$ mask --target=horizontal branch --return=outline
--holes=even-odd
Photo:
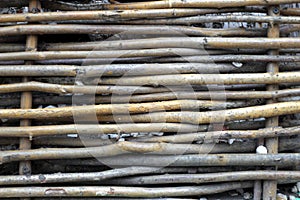
[[[242,120],[247,119],[264,118],[273,117],[283,115],[295,114],[300,112],[300,102],[296,101],[292,102],[277,103],[260,106],[256,106],[216,111],[198,112],[158,112],[146,114],[139,114],[127,116],[125,115],[121,115],[109,116],[111,115],[103,116],[98,116],[98,121],[114,122],[114,121],[119,123],[122,122],[149,123],[157,122],[180,123],[203,124],[218,123],[222,123],[227,121]]]
[[[300,161],[300,154],[295,153],[291,153],[285,154],[279,153],[281,154],[211,154],[203,155],[205,154],[193,155],[130,155],[125,155],[107,158],[101,158],[101,162],[111,166],[182,166],[186,167],[195,166],[292,166],[299,165]]]
[[[243,91],[238,91],[218,90],[210,89],[210,91],[193,91],[195,92],[181,91],[179,92],[174,89],[172,92],[165,92],[161,93],[149,94],[134,95],[130,96],[129,102],[135,103],[142,102],[165,101],[169,100],[184,99],[193,99],[208,100],[212,99],[213,100],[236,99],[270,99],[274,98],[275,99],[291,96],[291,97],[300,95],[300,89],[294,88],[296,89],[287,89],[271,91],[255,91],[247,90]],[[115,95],[110,97],[100,97],[96,96],[95,101],[100,103],[101,101],[106,102],[124,102],[124,99],[128,99],[128,96],[119,96]]]
[[[111,9],[109,10],[116,9],[148,9],[171,8],[217,8],[232,7],[255,6],[259,6],[276,5],[280,4],[299,3],[300,1],[298,0],[270,0],[266,1],[262,0],[237,0],[233,1],[213,0],[192,0],[183,2],[180,0],[173,0],[169,1],[167,0],[164,0],[160,1],[154,1],[142,2],[122,4],[103,4],[103,9]]]
[[[290,127],[286,128],[276,127],[262,129],[256,130],[237,130],[215,131],[205,132],[193,133],[189,133],[177,135],[165,136],[147,138],[143,138],[133,139],[133,141],[150,142],[156,142],[179,143],[191,143],[194,141],[199,141],[212,140],[216,141],[222,139],[233,139],[240,138],[244,139],[263,138],[274,137],[289,136],[296,135],[300,134],[300,126],[296,126],[294,127]]]
[[[198,85],[223,84],[227,85],[234,84],[272,84],[289,83],[293,83],[300,82],[300,72],[284,72],[273,75],[267,73],[254,73],[232,74],[186,74],[164,75],[151,76],[129,77],[122,77],[121,79],[113,78],[104,78],[99,81],[100,84],[105,85],[134,85],[139,86],[146,85],[159,86],[182,85]]]
[[[24,127],[21,129],[18,127],[0,127],[0,137],[31,137],[51,135],[60,135],[71,134],[88,135],[92,134],[93,135],[115,133],[122,133],[145,132],[176,132],[174,133],[181,132],[188,132],[203,131],[207,130],[207,125],[198,126],[187,124],[163,123],[156,123],[146,124],[140,123],[138,124],[80,124],[60,125],[38,126]]]
[[[202,183],[219,182],[239,181],[260,180],[296,180],[294,181],[300,180],[300,171],[247,171],[225,172],[202,174],[181,174],[159,175],[151,175],[135,177],[126,177],[127,176],[146,174],[150,174],[158,172],[158,168],[150,167],[126,167],[128,168],[114,169],[100,172],[84,173],[68,173],[46,174],[27,176],[18,175],[6,176],[0,176],[0,185],[4,186],[9,185],[16,185],[39,184],[56,183],[87,182],[101,182],[106,184],[122,186],[123,185],[141,185],[160,184],[191,183],[198,184]],[[115,179],[113,180],[106,180],[108,179]],[[119,178],[121,177],[125,177],[127,178]]]
[[[197,184],[215,182],[243,181],[258,180],[280,180],[278,181],[292,180],[296,182],[300,180],[300,171],[268,171],[264,170],[264,171],[257,170],[255,171],[243,171],[227,172],[223,172],[203,174],[178,174],[156,175],[151,175],[134,177],[118,178],[117,179],[104,181],[105,184],[114,185],[143,185],[164,184],[177,184],[175,183],[184,184]]]
[[[273,16],[264,16],[242,15],[222,15],[220,16],[202,16],[180,17],[176,18],[158,19],[135,20],[120,22],[118,23],[131,24],[143,24],[164,25],[184,25],[199,24],[203,23],[222,22],[238,22],[259,23],[266,23],[287,24],[299,24],[300,22],[300,17],[294,17],[277,16],[279,17]]]
[[[150,62],[160,63],[179,62],[183,62],[202,63],[223,62],[243,62],[241,63],[248,62],[300,62],[300,60],[299,56],[279,55],[208,55],[204,56],[189,56],[173,57],[153,58],[149,59],[145,58],[143,59],[139,59],[138,62]],[[101,60],[97,61],[93,62],[99,63],[100,61]]]
[[[17,83],[13,84],[1,85],[0,93],[21,92],[26,91],[34,91],[51,93],[60,94],[73,94],[77,93],[84,94],[121,94],[125,95],[132,94],[141,94],[161,92],[167,92],[171,90],[170,88],[159,87],[153,88],[155,87],[151,87],[143,86],[145,87],[127,86],[110,86],[88,85],[65,85],[46,83],[32,81],[25,83]],[[176,87],[172,88],[177,91],[183,90],[185,88]],[[88,97],[85,101],[89,101]]]
[[[96,115],[117,114],[146,113],[151,112],[164,111],[181,110],[185,111],[189,110],[196,111],[200,111],[200,109],[208,109],[206,108],[215,109],[223,109],[229,106],[229,107],[238,106],[238,103],[232,102],[213,101],[197,100],[173,100],[175,101],[152,102],[146,103],[128,104],[110,104],[79,106],[66,107],[56,108],[32,109],[0,109],[0,118],[13,119],[32,119],[65,118],[69,117],[80,118],[84,116],[87,117],[96,117]]]
[[[108,197],[130,197],[134,198],[139,197],[165,197],[194,196],[212,194],[243,188],[248,188],[253,186],[253,182],[233,182],[231,183],[217,184],[205,186],[206,185],[200,186],[172,187],[152,188],[131,187],[103,186],[92,186],[70,187],[32,187],[0,188],[0,193],[2,197],[60,197],[64,196],[71,197],[99,197],[103,196]]]
[[[195,27],[179,26],[163,26],[141,25],[121,25],[123,26],[115,25],[76,25],[72,24],[64,25],[55,25],[24,25],[10,26],[2,27],[0,31],[0,36],[6,36],[21,35],[34,34],[38,35],[51,34],[116,34],[120,33],[124,35],[151,35],[160,36],[167,35],[182,36],[182,34],[186,35],[197,36],[243,36],[248,37],[259,36],[263,36],[267,33],[265,29],[257,29],[251,30],[239,28],[227,29],[212,29]]]
[[[183,55],[181,56],[194,55],[207,55],[207,52],[200,49],[182,48],[160,48],[158,49],[146,49],[132,50],[106,51],[65,51],[61,52],[55,51],[33,52],[18,52],[0,53],[0,60],[4,61],[11,60],[41,60],[62,59],[66,59],[71,58],[69,59],[92,58],[120,58],[143,57],[161,57]]]
[[[181,17],[188,16],[209,14],[213,13],[236,12],[242,12],[247,9],[239,8],[215,9],[182,9],[166,9],[144,10],[116,10],[80,11],[54,12],[33,13],[17,14],[9,14],[1,15],[0,19],[0,23],[15,22],[32,22],[53,21],[84,20],[101,20],[105,23],[109,22],[110,23],[119,22],[123,20],[145,18],[175,17]],[[290,18],[283,17],[280,21],[285,20]],[[276,16],[275,18],[270,18],[278,22]],[[294,22],[297,18],[293,20]],[[261,20],[257,22],[262,22]]]
[[[131,153],[139,154],[142,157],[144,153],[148,154],[171,155],[193,154],[197,154],[202,155],[216,153],[223,153],[246,152],[253,149],[253,142],[248,146],[246,143],[242,144],[236,143],[231,145],[223,144],[214,145],[210,144],[192,144],[188,145],[184,144],[153,143],[145,143],[127,142],[123,142],[119,142],[114,144],[96,147],[76,148],[48,148],[28,150],[18,150],[2,151],[0,155],[0,164],[18,161],[31,160],[59,159],[91,158],[94,157],[98,158],[109,157]]]
[[[112,64],[102,65],[86,66],[64,65],[29,65],[1,65],[0,72],[0,76],[6,77],[7,76],[68,76],[91,77],[114,76],[118,76],[155,75],[171,74],[192,73],[223,73],[227,72],[236,71],[240,69],[231,64],[218,64],[188,63],[165,63],[161,64],[157,63],[153,64]],[[242,67],[249,70],[258,67],[249,65]]]
[[[33,175],[29,176],[15,175],[11,176],[7,175],[3,176],[0,176],[0,186],[9,185],[19,185],[36,184],[59,183],[76,182],[97,181],[102,181],[108,179],[142,174],[150,174],[154,172],[159,171],[159,168],[149,167],[127,167],[125,168],[115,169],[104,171],[99,172],[83,173],[64,173],[66,174],[59,173],[53,174]]]

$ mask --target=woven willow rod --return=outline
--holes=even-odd
[[[78,134],[77,133],[84,135],[87,134],[103,134],[118,133],[125,132],[123,133],[142,132],[188,132],[203,131],[207,130],[207,125],[199,126],[188,124],[164,123],[153,123],[150,125],[146,123],[132,124],[101,124],[97,125],[89,124],[76,124],[60,125],[38,126],[26,127],[19,129],[16,127],[0,127],[0,137],[31,137],[51,135]]]
[[[218,22],[246,22],[269,23],[273,22],[283,24],[300,24],[300,17],[296,17],[282,16],[278,17],[274,16],[232,15],[220,16],[192,16],[196,15],[205,14],[204,10],[178,10],[174,9],[170,10],[163,10],[142,10],[108,11],[91,11],[69,12],[55,12],[51,13],[29,14],[1,15],[0,19],[0,23],[11,22],[32,22],[47,21],[80,20],[97,20],[98,23],[107,23],[112,24],[116,23],[133,24],[183,24],[187,25],[199,23]],[[170,17],[175,17],[175,16],[179,18],[162,19],[136,20],[124,20],[126,19],[135,18],[139,18]],[[107,17],[111,19],[107,22]],[[190,16],[192,17],[184,17],[186,16]]]
[[[236,71],[238,68],[231,64],[214,64],[192,63],[164,63],[162,64],[156,63],[154,64],[114,64],[100,65],[86,66],[64,65],[34,65],[30,66],[18,65],[1,65],[0,70],[0,76],[6,77],[7,76],[22,76],[26,75],[35,76],[76,76],[84,73],[84,77],[116,76],[131,75],[148,75],[169,74],[192,73],[212,73]],[[244,68],[253,68],[257,66],[248,66]]]
[[[266,1],[262,0],[231,0],[227,1],[221,0],[189,0],[184,2],[180,0],[161,0],[163,1],[158,1],[140,2],[136,3],[118,4],[103,4],[103,9],[109,9],[113,10],[120,9],[148,9],[171,8],[217,8],[232,7],[255,6],[277,5],[280,4],[299,3],[300,1],[298,0],[270,0]]]
[[[134,139],[131,141],[152,142],[156,142],[179,143],[183,143],[196,141],[215,140],[221,139],[242,138],[264,138],[278,136],[278,137],[283,136],[287,136],[296,135],[300,134],[300,126],[296,126],[294,127],[283,128],[279,127],[268,128],[256,130],[236,130],[218,131],[214,131],[194,133],[188,133],[177,135],[148,138],[142,138]]]
[[[227,121],[238,120],[253,118],[271,117],[283,115],[294,114],[300,112],[300,101],[295,101],[293,102],[289,102],[277,103],[266,105],[224,110],[203,112],[193,112],[189,111],[183,112],[158,112],[146,114],[138,114],[129,116],[125,115],[116,115],[116,113],[122,113],[122,110],[117,110],[119,104],[115,105],[116,110],[115,111],[114,106],[110,105],[106,107],[104,105],[88,106],[68,107],[48,109],[8,109],[0,110],[0,118],[19,119],[51,119],[59,117],[71,117],[74,115],[83,120],[86,116],[94,116],[98,113],[98,120],[111,122],[116,120],[119,122],[139,122],[143,123],[150,122],[160,122],[181,123],[204,124],[215,123]],[[127,111],[136,112],[139,110],[146,112],[148,108],[139,107],[139,104],[129,104],[124,107],[123,112]],[[116,116],[107,115],[103,117],[103,113],[110,113],[114,110]],[[151,111],[151,106],[148,107]]]
[[[98,186],[64,187],[27,187],[5,188],[0,188],[0,195],[4,197],[62,197],[60,196],[69,197],[131,197],[133,198],[138,197],[157,197],[166,196],[164,197],[193,196],[211,194],[219,193],[236,189],[243,188],[249,188],[253,186],[253,182],[231,182],[233,183],[228,183],[209,185],[198,186],[168,187],[156,188],[134,187],[102,186]]]
[[[229,172],[225,172],[202,174],[177,174],[157,175],[130,177],[120,178],[112,180],[107,180],[103,182],[107,184],[120,185],[143,185],[164,184],[187,183],[197,184],[213,182],[241,181],[260,180],[287,180],[291,179],[296,181],[300,179],[300,171],[277,171],[258,170],[254,171],[247,171]]]
[[[164,25],[184,25],[199,24],[203,23],[220,22],[246,22],[253,23],[251,22],[262,23],[269,23],[290,24],[299,24],[300,22],[300,17],[294,17],[296,16],[291,17],[277,16],[264,16],[242,15],[225,15],[223,16],[201,16],[181,17],[177,18],[161,19],[157,19],[153,20],[153,19],[124,21],[117,21],[114,23],[135,24],[143,24]]]
[[[246,144],[235,143],[231,145],[223,144],[211,145],[213,144],[192,144],[188,145],[184,144],[153,143],[145,143],[123,142],[119,142],[114,144],[102,146],[95,147],[73,148],[48,148],[29,150],[18,150],[6,151],[0,154],[0,163],[7,163],[16,161],[31,160],[58,159],[68,159],[102,157],[112,157],[117,155],[121,155],[131,153],[138,153],[142,156],[144,153],[149,154],[170,155],[193,154],[199,155],[221,153],[232,153],[236,152],[240,153],[247,152],[249,149]],[[241,149],[244,144],[245,148]]]
[[[300,102],[295,101],[293,102],[276,103],[260,106],[253,106],[244,108],[240,108],[224,110],[217,111],[199,112],[158,112],[146,114],[139,114],[127,116],[128,115],[123,115],[109,116],[111,115],[103,116],[98,116],[98,120],[102,122],[105,121],[113,122],[115,121],[120,123],[127,122],[150,123],[157,122],[180,123],[202,124],[219,123],[230,121],[247,119],[262,118],[273,117],[283,115],[294,114],[300,112]]]
[[[182,36],[182,34],[186,35],[203,36],[243,36],[248,37],[259,36],[263,36],[267,33],[265,29],[249,30],[241,28],[223,29],[212,29],[195,27],[179,26],[164,26],[142,25],[84,25],[76,24],[78,25],[69,24],[67,25],[22,25],[1,27],[0,32],[0,36],[14,36],[19,35],[30,34],[30,33],[39,35],[50,34],[100,34],[98,33],[107,34],[114,34],[123,33],[124,35],[129,34],[144,35],[153,35],[157,36],[162,35],[173,35]]]
[[[99,115],[114,114],[139,113],[155,112],[160,111],[183,110],[189,110],[196,111],[201,109],[214,108],[225,108],[228,106],[233,106],[234,102],[211,101],[190,100],[174,100],[172,101],[154,102],[135,104],[105,104],[99,105],[79,106],[56,108],[32,109],[0,109],[0,118],[17,119],[25,119],[54,118],[58,118],[71,117],[74,115],[81,116],[87,115],[87,116],[95,114]]]
[[[93,53],[89,52],[92,55],[97,52],[111,52],[108,50],[115,50],[119,49],[120,52],[123,52],[120,50],[127,48],[133,49],[133,52],[141,50],[167,48],[177,48],[181,49],[188,48],[192,48],[201,50],[205,47],[216,48],[235,48],[274,49],[281,48],[279,49],[290,48],[300,48],[300,42],[298,38],[254,38],[232,37],[229,38],[215,37],[160,37],[158,38],[143,39],[131,40],[132,41],[125,40],[94,42],[83,44],[89,46],[89,50],[94,50]],[[19,53],[4,53],[0,54],[1,55],[11,55],[20,54]],[[45,52],[37,52],[43,55],[43,53],[55,53],[51,51]],[[50,47],[61,46],[58,44],[50,45]],[[67,44],[62,44],[61,47],[67,47]],[[71,43],[69,46],[77,46]],[[84,51],[79,53],[84,53]],[[97,48],[99,45],[99,49]],[[100,51],[105,50],[107,51]]]
[[[0,23],[15,22],[33,22],[50,21],[83,20],[102,20],[107,23],[108,17],[110,23],[119,22],[125,19],[147,18],[164,17],[181,17],[186,16],[201,15],[213,13],[232,12],[241,12],[246,9],[236,8],[229,8],[220,10],[216,9],[166,9],[144,10],[110,10],[88,11],[76,11],[58,12],[54,12],[36,13],[34,14],[30,13],[9,15],[11,14],[1,15],[0,18]],[[290,21],[297,21],[297,19],[291,19],[288,17],[284,17],[281,19],[276,19],[282,22],[286,22],[290,23]],[[257,21],[260,22],[270,22],[268,21]]]
[[[111,185],[138,185],[161,184],[186,183],[194,183],[198,184],[202,183],[217,182],[242,181],[257,180],[267,179],[272,180],[300,180],[300,171],[273,171],[269,170],[253,171],[225,172],[201,174],[180,174],[160,175],[140,176],[132,178],[126,176],[146,174],[150,174],[155,173],[158,168],[150,167],[129,167],[122,169],[114,169],[101,172],[85,173],[64,173],[52,174],[34,175],[30,177],[22,176],[0,176],[0,185],[16,185],[20,184],[24,185],[33,184],[59,183],[82,182],[101,182],[106,179],[105,184],[109,183]],[[44,176],[41,180],[40,176]],[[114,180],[106,180],[108,179],[116,179]],[[119,178],[124,177],[126,178]]]
[[[233,74],[185,74],[165,75],[149,76],[127,77],[122,77],[121,79],[111,78],[103,78],[99,80],[99,84],[106,85],[140,85],[138,86],[147,85],[157,86],[164,85],[162,86],[175,85],[198,85],[221,84],[229,85],[232,84],[274,84],[300,82],[300,72],[282,72],[274,75],[267,73],[255,73]]]

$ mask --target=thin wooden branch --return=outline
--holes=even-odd
[[[17,175],[13,176],[0,176],[0,186],[8,185],[39,184],[56,183],[71,182],[76,182],[81,181],[79,182],[94,181],[101,181],[113,178],[129,176],[134,175],[147,174],[151,173],[158,171],[159,168],[151,167],[125,167],[127,168],[114,169],[100,172],[80,173],[69,173],[61,174],[63,173],[51,174],[36,175],[26,176],[21,176]]]
[[[183,2],[179,0],[172,0],[170,1],[164,0],[160,1],[156,1],[142,2],[122,4],[103,4],[103,9],[138,9],[148,9],[171,8],[217,8],[232,7],[255,6],[261,6],[274,5],[294,3],[299,3],[299,0],[270,0],[266,1],[262,0],[236,0],[232,1],[212,0],[199,0],[187,1]]]
[[[289,24],[299,24],[300,22],[300,17],[296,17],[274,16],[263,16],[243,15],[223,15],[219,16],[200,16],[182,17],[176,18],[162,19],[158,19],[152,20],[154,19],[139,20],[123,21],[118,23],[131,24],[139,24],[172,25],[184,25],[199,24],[203,23],[220,22],[245,22],[254,23],[252,22],[261,23],[268,23]]]
[[[163,196],[167,197],[190,196],[194,196],[212,194],[219,193],[231,190],[242,188],[248,188],[253,186],[253,182],[233,182],[231,183],[217,184],[205,186],[206,185],[200,186],[172,187],[152,188],[131,187],[103,186],[92,186],[70,187],[32,187],[0,188],[0,193],[2,197],[55,197],[67,196],[68,197],[100,197],[102,196],[109,197],[159,197]]]
[[[295,180],[295,182],[300,179],[300,171],[285,171],[258,170],[254,171],[249,171],[227,172],[223,172],[203,174],[181,174],[159,175],[142,176],[134,177],[119,178],[112,180],[108,180],[104,181],[105,184],[116,185],[142,185],[165,184],[177,184],[175,183],[183,184],[181,183],[189,184],[189,183],[193,184],[197,184],[215,182],[243,181],[258,180],[278,180],[282,181],[287,180]]]
[[[263,29],[258,29],[250,30],[238,28],[228,29],[211,29],[195,27],[177,26],[163,26],[141,25],[121,25],[123,26],[115,25],[79,25],[69,24],[67,25],[24,25],[10,26],[2,27],[0,31],[0,36],[8,36],[30,34],[44,35],[45,34],[115,34],[122,33],[125,35],[131,34],[138,35],[157,35],[155,36],[170,35],[181,36],[182,34],[186,35],[203,36],[243,36],[247,37],[260,36],[264,36],[267,30]]]
[[[294,102],[289,102],[269,104],[270,105],[256,106],[216,111],[200,112],[158,112],[146,114],[139,114],[127,116],[126,115],[104,116],[98,116],[98,121],[123,122],[138,122],[142,123],[157,122],[180,123],[203,124],[218,123],[222,123],[228,121],[248,119],[272,117],[276,116],[300,113],[300,102],[296,101]]]
[[[157,88],[151,87],[147,87],[125,86],[107,86],[89,85],[85,86],[77,85],[65,85],[46,83],[31,81],[32,82],[3,85],[4,86],[0,89],[1,93],[17,92],[28,91],[35,91],[52,93],[59,94],[73,94],[77,93],[88,94],[124,94],[122,95],[131,94],[141,94],[161,92],[167,92],[173,89],[170,88],[156,87]],[[174,90],[183,90],[183,88],[178,87],[177,89],[175,86]]]
[[[228,85],[233,84],[272,84],[300,82],[300,72],[292,72],[294,73],[287,72],[283,72],[273,75],[268,73],[230,74],[187,74],[165,75],[150,76],[130,77],[122,77],[121,79],[111,78],[104,78],[99,81],[100,84],[105,85],[148,85],[157,86],[164,85],[162,86],[181,85],[199,85],[222,84]]]
[[[39,126],[25,127],[21,129],[14,127],[0,127],[0,137],[31,137],[51,135],[57,135],[72,134],[93,135],[115,133],[121,133],[144,132],[188,132],[203,131],[207,130],[207,125],[199,126],[191,125],[187,124],[165,123],[159,123],[145,124],[142,123],[138,124],[79,124],[59,125]]]
[[[125,20],[131,19],[148,18],[158,18],[181,17],[188,16],[209,14],[213,13],[234,12],[241,12],[245,9],[238,8],[216,9],[176,9],[166,9],[144,10],[114,10],[82,11],[54,12],[35,13],[35,14],[30,13],[9,15],[11,14],[0,15],[0,23],[17,22],[32,22],[53,21],[60,22],[58,21],[79,20],[100,20],[106,23],[112,24],[115,22],[119,22]],[[290,21],[297,21],[297,19],[292,19],[288,17],[283,17],[282,19],[274,18],[269,18],[278,21],[282,22]],[[260,18],[259,17],[257,22],[270,22],[270,20],[266,21]],[[255,20],[250,17],[252,21]],[[260,17],[264,18],[263,16]]]
[[[298,165],[300,161],[300,154],[294,153],[283,154],[278,154],[211,154],[203,155],[205,154],[193,155],[170,155],[166,156],[158,155],[125,155],[107,158],[101,158],[101,162],[111,166],[183,166],[187,167],[194,166],[271,166],[275,165],[282,166],[291,166]]]
[[[133,141],[150,142],[158,142],[179,143],[190,143],[194,141],[216,140],[215,141],[222,139],[229,139],[244,138],[242,139],[248,138],[246,139],[255,138],[265,138],[277,136],[279,137],[282,136],[289,136],[296,135],[300,134],[300,126],[295,126],[297,127],[290,127],[286,128],[276,127],[262,129],[256,130],[237,130],[217,131],[205,132],[193,133],[189,133],[177,135],[167,136],[145,138],[141,138],[133,139]]]
[[[97,157],[109,157],[131,153],[137,153],[143,155],[143,153],[151,154],[170,155],[193,154],[204,154],[227,153],[240,153],[252,151],[253,147],[252,143],[246,144],[236,143],[231,145],[223,144],[211,145],[213,144],[191,144],[187,146],[186,144],[143,143],[125,142],[119,142],[114,144],[97,147],[75,148],[48,148],[25,151],[12,150],[10,151],[4,151],[0,157],[0,161],[3,163],[18,161],[31,160],[54,159],[86,158]]]
[[[126,176],[146,174],[151,174],[157,172],[159,168],[151,167],[128,167],[126,168],[116,169],[99,172],[85,173],[67,173],[47,174],[27,176],[0,176],[0,185],[4,186],[11,185],[45,184],[51,183],[92,182],[101,182],[106,184],[122,186],[123,185],[141,185],[160,184],[191,183],[198,184],[202,183],[219,182],[243,181],[258,180],[262,180],[266,179],[271,180],[280,180],[282,181],[291,179],[294,180],[300,180],[300,171],[273,171],[269,170],[253,171],[224,172],[203,174],[182,174],[160,175],[156,175],[132,177],[126,177]],[[108,179],[115,179],[113,180],[106,180]],[[126,178],[119,178],[124,177]]]
[[[225,73],[233,71],[238,71],[238,68],[231,64],[214,64],[192,63],[164,63],[162,64],[157,63],[153,64],[114,64],[100,65],[86,66],[64,65],[34,65],[30,66],[18,65],[1,65],[0,72],[0,76],[6,77],[7,76],[23,76],[27,75],[34,76],[78,76],[91,77],[114,76],[120,76],[127,75],[125,76],[150,75],[177,74],[186,73]],[[249,66],[243,66],[243,68],[250,68],[252,69],[257,67],[248,65]]]
[[[111,114],[117,114],[144,113],[161,111],[182,110],[188,111],[187,110],[195,111],[206,108],[217,109],[226,108],[227,106],[232,107],[237,103],[233,103],[218,101],[182,100],[173,100],[175,101],[156,102],[136,104],[105,104],[99,105],[77,106],[57,108],[31,109],[0,109],[0,118],[15,119],[23,119],[56,118],[65,118],[74,116],[91,116]]]

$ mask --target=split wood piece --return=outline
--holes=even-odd
[[[4,188],[0,188],[0,195],[3,197],[60,197],[66,196],[69,197],[99,197],[103,196],[108,197],[130,197],[134,198],[141,197],[168,197],[191,196],[195,196],[220,193],[227,191],[243,188],[249,188],[253,186],[253,182],[233,182],[231,183],[227,183],[210,185],[206,186],[207,185],[200,186],[170,187],[154,188],[136,187],[100,186],[88,186],[72,187],[68,186],[62,187],[26,187]]]

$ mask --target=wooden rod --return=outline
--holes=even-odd
[[[28,52],[32,52],[37,51],[38,41],[38,37],[34,35],[28,35],[26,39],[26,51]],[[28,109],[32,108],[32,93],[27,91],[23,92],[22,91],[21,98],[21,106],[20,104],[21,109]],[[32,173],[31,170],[31,162],[27,161],[23,162],[20,162],[19,167],[19,174],[24,175],[29,175]],[[20,138],[20,140],[19,149],[24,150],[31,149],[31,141],[27,138]],[[33,9],[37,8],[40,8],[40,4],[38,0],[30,0],[29,3],[29,7],[30,13]],[[27,119],[24,119],[20,121],[20,126],[31,126],[31,121]],[[26,77],[23,77],[22,81],[24,82],[28,82],[30,78]],[[27,61],[26,60],[25,65],[31,65],[34,63],[31,61]],[[31,60],[29,59],[24,59],[27,60]]]
[[[171,187],[154,188],[136,187],[100,186],[63,187],[26,187],[4,188],[0,188],[0,195],[4,197],[10,198],[15,197],[59,197],[63,196],[68,197],[103,197],[101,196],[110,197],[130,197],[134,198],[137,197],[148,198],[165,196],[166,197],[191,196],[195,196],[211,194],[219,193],[232,190],[243,188],[249,188],[253,186],[253,182],[234,182],[230,183],[216,184],[206,186],[206,185],[201,186]]]
[[[45,34],[100,34],[116,34],[121,33],[125,35],[133,34],[138,35],[152,35],[159,36],[168,35],[181,36],[182,34],[186,35],[203,36],[242,36],[249,37],[260,36],[264,36],[267,32],[263,29],[258,29],[251,30],[239,28],[225,29],[212,29],[195,27],[179,26],[164,26],[142,25],[121,25],[123,26],[115,25],[84,25],[76,24],[78,25],[71,24],[59,25],[48,25],[24,25],[10,26],[2,27],[0,31],[0,36],[12,36],[28,34],[44,35]]]
[[[121,79],[111,78],[104,78],[99,80],[99,84],[104,85],[134,85],[138,86],[146,85],[157,86],[192,85],[199,85],[222,84],[228,85],[233,84],[272,84],[287,83],[300,82],[300,72],[283,72],[275,75],[268,73],[255,73],[233,74],[186,74],[164,75],[150,76],[128,77],[122,77]]]
[[[155,173],[159,169],[154,167],[125,167],[127,168],[116,169],[99,172],[85,173],[63,173],[51,174],[33,175],[30,177],[15,175],[9,176],[0,176],[0,186],[15,185],[44,184],[51,183],[67,183],[78,182],[82,183],[87,182],[101,182],[105,184],[116,185],[120,186],[125,185],[142,185],[165,184],[176,184],[174,183],[185,184],[191,183],[195,184],[217,182],[245,181],[269,179],[270,180],[278,180],[282,181],[287,180],[300,180],[300,171],[270,171],[272,170],[248,171],[224,172],[200,174],[183,174],[151,175],[132,177],[127,177],[127,176],[147,174]],[[107,180],[112,179],[114,180]]]
[[[227,172],[223,172],[203,174],[177,174],[157,175],[143,176],[131,177],[117,178],[113,180],[108,180],[104,181],[105,184],[116,185],[144,185],[167,184],[197,184],[215,182],[243,181],[258,180],[266,180],[264,179],[273,180],[295,180],[295,182],[300,179],[300,171],[276,171],[258,170],[256,171],[243,171]]]
[[[300,22],[300,17],[278,16],[264,16],[242,15],[223,15],[221,16],[200,16],[180,17],[176,18],[154,19],[156,20],[151,19],[124,21],[126,22],[116,22],[114,23],[135,24],[143,24],[164,25],[188,25],[205,23],[218,22],[245,22],[254,23],[252,22],[261,23],[268,23],[289,24],[299,24]]]
[[[201,124],[220,123],[237,120],[250,119],[260,118],[264,117],[265,118],[278,116],[283,115],[294,114],[300,112],[300,102],[296,101],[292,102],[277,103],[260,106],[253,106],[244,108],[240,108],[224,110],[203,112],[158,112],[146,114],[139,114],[127,116],[128,115],[119,115],[109,116],[111,115],[103,116],[98,116],[98,120],[102,122],[104,121],[115,122],[134,122],[138,123],[155,122],[181,123]]]
[[[124,20],[144,18],[179,17],[198,15],[210,14],[214,13],[233,12],[242,12],[247,9],[239,8],[215,9],[187,9],[173,8],[171,9],[166,9],[144,10],[109,10],[87,11],[78,11],[56,12],[33,13],[18,14],[10,15],[8,14],[0,16],[0,23],[17,22],[34,22],[49,21],[53,21],[60,22],[58,21],[77,20],[103,20],[104,23],[107,22],[108,17],[111,24],[115,21],[119,22]],[[284,17],[280,19],[269,17],[271,19],[282,21],[290,20],[287,21],[297,21],[297,19],[292,19]],[[258,19],[258,22],[266,22],[262,19]],[[265,16],[260,16],[263,18]]]
[[[17,127],[0,127],[0,137],[28,137],[30,138],[38,136],[54,135],[77,134],[87,135],[91,134],[94,135],[101,134],[118,133],[147,132],[190,132],[203,131],[207,130],[207,125],[199,126],[188,124],[164,123],[154,123],[150,124],[146,123],[132,124],[122,124],[101,124],[97,125],[89,124],[78,124],[56,125],[40,126],[24,127],[22,130]]]
[[[277,181],[268,181],[268,180],[263,182],[263,199],[276,200],[277,190]],[[265,140],[265,144],[268,151],[268,153],[274,154],[278,153],[278,137],[273,137],[275,138],[268,138]],[[268,34],[268,38],[279,38],[280,36],[280,31],[279,24],[275,22],[269,24]],[[276,77],[279,73],[279,64],[276,62],[271,62],[267,64],[267,72]],[[278,116],[277,116],[270,118],[266,119],[266,127],[274,127],[278,126],[279,122],[279,120]],[[280,16],[279,6],[270,6],[268,9],[268,15],[271,16]],[[274,85],[267,85],[267,90],[270,91],[278,90],[279,88],[280,87],[276,84],[272,84]],[[267,53],[270,55],[279,55],[279,51],[277,50],[271,50]],[[273,98],[268,100],[267,103],[271,104],[277,102],[277,100]]]

